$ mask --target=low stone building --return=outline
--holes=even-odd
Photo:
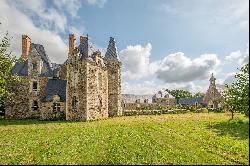
[[[176,101],[174,97],[167,92],[158,91],[158,93],[154,94],[152,98],[152,102],[155,103],[159,104],[160,105],[168,107],[172,107],[176,105]]]
[[[109,43],[105,56],[102,55],[100,51],[95,49],[87,36],[81,36],[79,45],[75,47],[75,35],[69,34],[69,50],[68,57],[65,63],[59,64],[51,63],[42,45],[32,43],[30,38],[26,35],[22,35],[22,54],[23,62],[15,64],[11,71],[12,74],[19,75],[22,81],[17,83],[13,82],[9,84],[8,88],[16,94],[10,96],[6,102],[6,108],[5,117],[9,119],[37,118],[42,119],[60,119],[86,121],[95,119],[106,118],[112,116],[122,115],[121,96],[121,63],[118,59],[117,50],[114,38],[111,37]]]

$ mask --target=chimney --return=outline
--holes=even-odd
[[[75,47],[75,39],[76,41],[74,34],[70,34],[69,37],[69,54],[72,55],[74,51]]]
[[[28,57],[30,46],[31,42],[31,38],[30,40],[29,36],[25,35],[22,35],[22,53],[21,57],[24,59],[27,59]]]

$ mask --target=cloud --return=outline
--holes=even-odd
[[[233,72],[230,72],[232,73],[227,73],[224,80],[223,84],[226,84],[231,85],[232,83],[236,81],[235,74],[237,73]]]
[[[87,0],[88,3],[92,5],[96,5],[101,8],[103,7],[106,2],[106,0]]]
[[[159,9],[170,14],[179,15],[177,16],[192,17],[194,16],[205,17],[209,19],[207,20],[212,19],[210,21],[217,24],[233,25],[237,25],[248,32],[249,26],[249,1],[247,0],[219,0],[221,1],[213,0],[205,1],[195,0],[191,0],[189,1],[175,1],[171,2],[171,1],[163,3],[159,6]]]
[[[79,0],[54,0],[54,3],[56,7],[60,10],[68,12],[72,17],[77,17],[78,10],[81,8],[81,1]]]
[[[79,37],[80,36],[84,35],[85,31],[85,27],[84,26],[80,26],[81,28],[76,27],[74,26],[70,26],[69,29],[69,33],[72,33]]]
[[[246,64],[249,63],[249,43],[247,43],[247,47],[245,52],[244,55],[242,55],[238,61],[238,63],[241,67],[242,66]]]
[[[231,55],[226,56],[225,59],[227,61],[232,62],[236,60],[240,57],[241,57],[241,51],[239,50],[231,53],[229,54]]]
[[[65,31],[65,30],[67,26],[67,19],[64,13],[60,12],[54,8],[48,6],[46,2],[47,1],[39,0],[34,0],[36,1],[30,0],[20,0],[16,1],[9,1],[7,2],[11,8],[15,8],[32,19],[35,25],[38,26],[43,29],[49,29],[57,32],[61,31]]]
[[[206,89],[209,87],[203,87],[194,83],[195,82],[183,83],[161,83],[154,81],[156,80],[147,81],[149,80],[138,83],[133,83],[126,81],[122,81],[122,94],[130,94],[143,95],[154,94],[158,92],[159,91],[164,91],[167,89],[173,90],[174,89],[178,89],[187,90],[191,92],[191,93],[202,92],[206,92]]]
[[[152,47],[150,43],[149,43],[144,46],[140,45],[131,46],[133,45],[127,46],[127,48],[120,51],[119,53],[119,57],[122,62],[123,63],[122,68],[123,73],[122,74],[124,79],[139,79],[143,77],[148,75],[150,71],[149,64],[150,66],[149,58]]]
[[[218,58],[216,54],[204,54],[197,58],[192,60],[184,55],[184,53],[180,52],[176,52],[178,53],[171,54],[163,58],[163,60],[155,62],[157,65],[154,66],[158,66],[158,70],[156,71],[156,75],[158,79],[162,80],[169,83],[188,82],[196,80],[201,80],[205,79],[209,77],[211,73],[216,71],[216,67],[220,64],[220,60]]]
[[[12,37],[11,41],[11,45],[10,49],[12,50],[13,54],[17,56],[18,58],[21,54],[21,35],[23,34],[27,34],[31,39],[33,43],[41,44],[44,46],[47,53],[50,58],[53,62],[62,63],[66,60],[67,56],[67,46],[63,41],[61,37],[56,33],[47,29],[44,29],[40,27],[35,25],[29,17],[24,13],[11,4],[7,3],[8,2],[4,0],[0,1],[0,19],[2,24],[0,26],[1,31],[0,32],[0,36],[2,36],[8,31],[10,36]]]

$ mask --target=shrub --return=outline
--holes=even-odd
[[[206,108],[200,108],[199,110],[198,108],[196,112],[199,113],[208,113],[210,111]]]

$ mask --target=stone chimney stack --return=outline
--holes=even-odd
[[[73,54],[75,47],[75,39],[76,41],[74,34],[70,34],[69,37],[69,55],[73,55]]]
[[[30,46],[31,42],[31,38],[30,40],[29,36],[25,35],[22,35],[22,53],[21,57],[24,59],[27,59],[28,57]]]

